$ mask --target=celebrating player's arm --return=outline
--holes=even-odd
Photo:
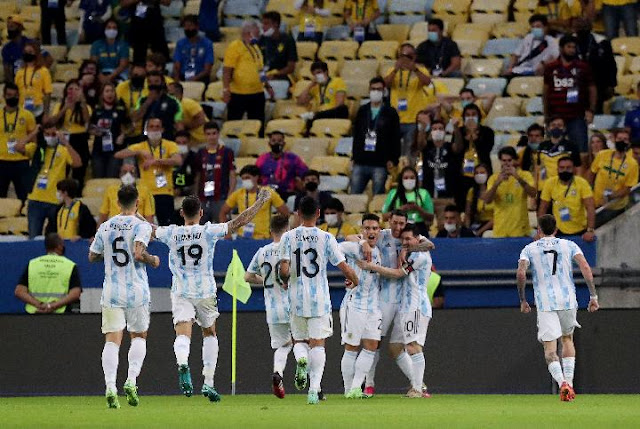
[[[160,260],[158,256],[149,254],[147,250],[147,246],[143,242],[139,241],[135,241],[134,254],[134,259],[139,262],[149,265],[156,269],[160,264]]]
[[[590,295],[590,300],[588,306],[588,312],[594,312],[599,309],[598,297],[596,291],[592,270],[591,269],[583,254],[577,254],[574,256],[574,260],[578,265],[584,279],[588,287]]]
[[[517,277],[518,293],[520,301],[520,308],[521,312],[526,314],[531,312],[531,308],[526,299],[525,291],[526,283],[526,275],[527,269],[529,265],[529,261],[525,259],[520,259],[518,265],[517,273]]]
[[[259,189],[255,203],[236,217],[228,222],[227,221],[228,235],[240,228],[244,226],[252,220],[256,215],[260,209],[266,202],[270,200],[271,194],[269,190],[265,188]]]
[[[425,237],[421,235],[418,238],[420,243],[413,245],[403,245],[403,248],[399,256],[399,266],[406,261],[406,254],[413,252],[426,252],[435,250],[435,244]],[[345,241],[358,242],[361,246],[364,257],[365,260],[370,262],[371,258],[372,248],[369,243],[365,240],[361,234],[347,236]]]
[[[385,277],[395,279],[399,279],[405,277],[413,271],[410,264],[405,263],[399,268],[390,268],[381,266],[365,260],[360,260],[355,263],[362,269],[368,271],[372,271],[376,272]]]

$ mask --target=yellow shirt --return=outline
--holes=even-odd
[[[121,100],[125,105],[130,117],[135,112],[138,102],[141,97],[146,95],[144,89],[138,91],[132,89],[129,79],[118,84],[116,88],[116,93],[117,99]],[[126,135],[130,136],[142,134],[142,120],[133,123],[133,129]]]
[[[35,201],[43,202],[53,204],[59,204],[56,197],[57,187],[57,183],[67,177],[67,173],[66,168],[72,164],[72,159],[66,147],[58,144],[55,148],[47,147],[45,150],[44,162],[34,184],[33,191],[29,194],[28,199]]]
[[[36,147],[35,141],[28,143],[25,148],[25,155],[12,149],[13,153],[9,153],[8,143],[22,139],[35,129],[36,124],[35,119],[32,113],[20,108],[14,112],[6,112],[3,108],[0,117],[0,161],[22,161],[29,160],[34,154]]]
[[[71,134],[79,134],[87,132],[87,124],[81,124],[72,119],[73,114],[73,110],[67,109],[65,112],[62,127],[62,129]],[[57,115],[63,107],[63,103],[59,103],[54,107],[53,115]],[[89,115],[89,119],[91,117],[92,111],[91,107],[87,105]],[[78,113],[78,119],[82,121],[81,113]]]
[[[307,30],[308,25],[308,31],[314,33],[323,31],[323,17],[319,15],[313,14],[304,11],[300,13],[300,20],[299,29],[300,33],[304,34]]]
[[[591,166],[591,170],[596,176],[594,186],[594,198],[596,207],[602,206],[605,202],[605,193],[616,192],[626,187],[630,187],[635,186],[638,182],[638,165],[633,157],[627,154],[621,159],[614,157],[615,150],[610,149],[599,151]],[[616,203],[608,208],[615,210],[623,209],[628,203],[628,198],[624,197],[620,202]]]
[[[205,143],[206,141],[203,125],[201,125],[195,129],[191,129],[197,115],[201,112],[203,112],[202,106],[194,100],[184,97],[183,96],[181,103],[183,114],[183,121],[187,129],[189,130],[192,142],[191,143],[195,145]],[[205,121],[208,121],[208,119],[205,114]]]
[[[14,81],[19,88],[20,100],[20,105],[24,107],[26,98],[28,97],[32,99],[34,107],[38,108],[44,105],[43,104],[44,96],[53,92],[51,75],[48,69],[44,66],[36,70],[31,66],[25,68],[20,68],[17,72]]]
[[[615,6],[624,6],[624,5],[636,3],[636,0],[602,0],[602,4],[604,5]],[[597,6],[597,1],[596,4],[596,9],[598,9]]]
[[[508,237],[520,237],[529,236],[531,229],[529,225],[527,202],[527,195],[523,186],[511,175],[507,180],[503,181],[498,187],[493,200],[494,206],[494,220],[493,235],[495,238]],[[518,169],[517,174],[531,186],[534,186],[533,176],[528,172]],[[492,188],[500,173],[495,173],[489,179],[487,185],[489,190]]]
[[[138,159],[140,175],[140,182],[149,190],[152,195],[173,195],[173,177],[172,179],[173,166],[152,167],[145,170],[142,166],[145,158],[139,157]],[[174,154],[179,153],[177,144],[175,142],[163,139],[158,147],[152,148],[147,141],[142,142],[128,146],[131,151],[141,151],[147,153],[151,153],[155,159],[170,159]]]
[[[562,183],[557,176],[547,180],[541,194],[541,200],[549,202],[553,202],[553,214],[556,219],[558,229],[565,234],[574,234],[584,231],[587,227],[587,215],[583,200],[587,198],[593,198],[593,193],[587,181],[583,178],[575,175],[573,180],[568,186]]]
[[[336,98],[337,94],[341,92],[346,93],[347,88],[345,83],[340,77],[335,77],[330,79],[327,85],[321,87],[318,85],[314,86],[309,92],[313,99],[314,106],[316,111],[322,111],[335,108],[337,107]]]
[[[359,233],[354,226],[349,223],[343,221],[340,226],[333,227],[329,227],[327,223],[321,224],[318,228],[333,235],[337,239],[344,239],[350,235],[355,235]]]
[[[79,214],[81,202],[75,199],[70,207],[67,207],[63,204],[56,214],[57,232],[62,239],[70,239],[79,236],[78,230],[79,226]]]
[[[345,11],[351,11],[351,19],[354,21],[361,21],[364,19],[371,19],[375,12],[379,10],[379,6],[377,0],[347,0],[344,7]]]
[[[281,197],[272,188],[266,187],[270,191],[271,197],[267,204],[263,205],[254,218],[245,228],[241,228],[237,231],[238,237],[260,239],[268,239],[270,236],[270,230],[269,226],[271,217],[271,209],[280,207],[285,204]],[[238,189],[231,194],[224,203],[231,208],[237,208],[240,213],[255,203],[257,195],[257,190],[254,192],[250,192],[245,189]],[[251,234],[250,228],[253,227],[253,233]],[[245,229],[247,234],[245,237]]]
[[[230,87],[231,93],[242,94],[254,94],[263,92],[263,85],[260,79],[260,73],[264,67],[263,57],[260,48],[256,45],[248,45],[240,40],[235,40],[229,44],[225,52],[223,66],[234,69]]]
[[[471,219],[472,223],[474,220],[478,222],[484,223],[492,220],[494,215],[494,203],[492,202],[488,204],[482,199],[478,198],[476,206],[476,219]],[[473,203],[473,188],[470,188],[467,194],[466,202]]]
[[[397,110],[401,124],[414,124],[419,111],[423,110],[427,105],[435,102],[436,94],[447,93],[446,89],[443,84],[436,82],[432,82],[426,90],[415,73],[402,69],[396,72],[391,88],[391,105]],[[418,70],[425,75],[430,76],[428,70],[423,66],[418,66]],[[391,67],[384,76],[388,76],[394,71]]]
[[[117,184],[107,187],[99,213],[107,215],[108,219],[118,214],[122,211],[118,205],[117,194],[121,184]],[[155,216],[155,211],[154,200],[147,187],[141,184],[136,184],[139,194],[138,212],[144,217]]]
[[[148,96],[149,92],[148,87],[148,79],[145,79],[144,85],[142,93],[142,96]],[[165,75],[163,76],[166,87],[167,86],[175,82],[174,79],[168,76]]]
[[[534,170],[537,166],[538,191],[542,191],[547,180],[557,176],[558,174],[558,160],[563,157],[572,157],[572,152],[567,150],[553,152],[545,151],[537,151],[533,152],[534,163]]]

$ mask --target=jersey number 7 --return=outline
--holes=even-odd
[[[542,252],[545,254],[553,254],[553,258],[552,275],[556,275],[557,266],[558,252],[554,250],[546,250]]]

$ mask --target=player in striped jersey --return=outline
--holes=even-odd
[[[216,286],[213,268],[213,259],[216,242],[249,222],[270,197],[270,193],[265,189],[259,191],[255,203],[233,220],[223,224],[200,223],[203,212],[198,198],[194,196],[186,197],[182,204],[181,215],[185,221],[185,226],[172,225],[156,228],[155,237],[169,247],[169,267],[173,276],[171,295],[173,320],[176,337],[174,344],[174,351],[178,368],[179,384],[184,395],[190,397],[194,391],[188,362],[193,322],[195,320],[201,328],[203,335],[202,355],[204,383],[202,389],[202,394],[214,403],[220,401],[221,397],[214,387],[214,378],[219,350],[215,327],[215,322],[219,314],[217,309]]]
[[[134,185],[125,185],[118,190],[118,203],[122,212],[101,225],[90,248],[89,255],[90,262],[104,260],[105,274],[101,299],[102,313],[102,331],[105,336],[105,343],[102,354],[102,364],[105,377],[107,403],[110,408],[119,408],[116,384],[119,350],[125,326],[130,333],[131,343],[128,355],[129,364],[128,375],[124,388],[128,403],[133,406],[137,406],[139,402],[136,384],[136,379],[140,372],[146,355],[146,338],[150,317],[149,311],[150,295],[146,265],[156,268],[160,265],[159,257],[148,254],[147,248],[152,232],[152,226],[144,220],[137,217],[138,193]]]
[[[271,342],[271,347],[275,350],[272,379],[272,387],[274,395],[279,398],[284,398],[285,394],[283,379],[283,375],[288,355],[292,348],[292,339],[290,327],[289,306],[289,296],[279,276],[279,245],[282,235],[288,228],[289,223],[288,216],[282,215],[274,215],[270,223],[270,229],[273,242],[260,248],[253,257],[245,275],[245,280],[251,283],[263,285],[266,316]]]
[[[573,382],[575,367],[575,349],[573,341],[573,334],[575,327],[579,327],[576,317],[578,307],[573,276],[573,260],[577,263],[590,291],[589,312],[597,311],[599,306],[592,274],[590,267],[578,245],[573,242],[555,237],[557,231],[555,218],[551,215],[544,215],[538,219],[538,231],[541,239],[529,244],[522,250],[518,264],[517,281],[522,313],[530,313],[531,309],[525,296],[526,276],[527,267],[532,266],[534,296],[537,310],[538,340],[543,343],[545,357],[549,371],[560,388],[560,400],[565,401],[572,401],[575,397]],[[557,341],[561,337],[563,354],[562,365],[557,354]]]
[[[290,321],[292,335],[295,343],[294,351],[297,361],[295,384],[300,391],[307,385],[307,358],[309,362],[310,385],[307,399],[309,404],[317,404],[319,400],[318,395],[326,361],[325,340],[333,334],[330,295],[326,270],[327,262],[337,266],[354,285],[358,286],[358,279],[353,269],[348,266],[335,238],[330,234],[316,227],[316,222],[320,215],[318,204],[312,197],[305,197],[300,200],[298,213],[303,225],[283,234],[279,247],[281,279],[288,284],[291,307]]]
[[[346,257],[348,263],[355,271],[359,279],[358,287],[352,287],[348,282],[346,292],[340,308],[340,315],[342,339],[345,349],[341,363],[345,394],[347,398],[354,399],[363,397],[362,384],[373,363],[381,336],[381,330],[382,318],[378,301],[379,289],[379,275],[373,271],[361,270],[355,262],[364,258],[360,243],[345,241],[338,245]],[[365,214],[362,219],[362,227],[361,234],[372,248],[371,263],[381,265],[380,253],[376,246],[380,232],[379,217],[374,214]]]

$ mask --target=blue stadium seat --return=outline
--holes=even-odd
[[[598,130],[611,130],[609,129],[617,128],[620,121],[620,117],[613,115],[608,115],[604,114],[602,115],[595,115],[593,121],[592,125],[593,129]]]
[[[344,137],[340,138],[335,148],[335,154],[341,156],[351,156],[352,154],[353,141],[353,137]]]
[[[636,107],[640,104],[640,100],[633,100],[626,97],[620,96],[616,96],[611,103],[611,114],[623,114],[630,110],[634,109]]]
[[[346,40],[351,38],[349,26],[341,25],[339,26],[333,26],[326,29],[325,36],[325,40]]]
[[[489,125],[495,132],[510,133],[521,132],[525,132],[529,126],[537,122],[539,117],[531,116],[505,116],[503,117],[495,117]]]
[[[342,192],[346,191],[349,185],[350,177],[346,176],[337,176],[321,175],[320,181],[319,190],[323,191]]]
[[[471,88],[475,93],[479,95],[486,94],[496,94],[501,97],[507,85],[507,80],[504,78],[474,78],[469,80],[467,87]]]
[[[234,157],[237,157],[240,150],[241,144],[242,146],[242,142],[240,139],[228,137],[226,137],[222,139],[224,143],[224,146],[228,147],[230,149],[234,152]]]
[[[525,109],[528,115],[541,115],[544,113],[543,106],[542,98],[540,97],[534,97],[529,100],[526,104]]]
[[[520,43],[521,40],[516,38],[502,38],[498,39],[491,39],[487,41],[483,48],[482,55],[486,57],[495,57],[508,58],[513,53]]]

